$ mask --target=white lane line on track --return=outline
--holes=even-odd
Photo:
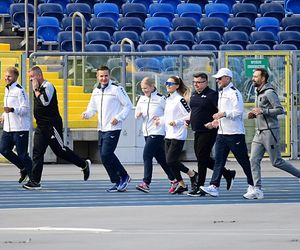
[[[72,228],[54,227],[13,227],[11,228],[0,228],[0,231],[61,231],[84,232],[99,233],[103,233],[112,232],[112,230],[110,229],[92,228]]]

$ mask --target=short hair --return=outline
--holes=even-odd
[[[102,65],[98,67],[97,70],[98,71],[108,71],[110,75],[110,68],[105,65]]]
[[[7,68],[6,71],[12,73],[18,78],[19,76],[19,72],[17,68],[15,67],[11,66]]]
[[[193,74],[194,79],[195,78],[199,78],[199,77],[204,79],[207,80],[208,80],[208,75],[205,73],[201,73],[200,72]]]
[[[33,66],[29,71],[35,72],[37,74],[43,75],[41,68],[38,66]]]
[[[257,68],[253,71],[260,71],[262,77],[264,77],[266,82],[268,82],[269,75],[266,69],[262,68]]]
[[[144,77],[141,82],[142,83],[143,83],[149,86],[155,86],[155,79],[153,78],[148,77]]]

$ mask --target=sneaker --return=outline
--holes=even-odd
[[[194,174],[194,176],[192,177],[190,177],[191,185],[191,189],[194,190],[198,188],[198,184],[199,174],[193,170]]]
[[[201,190],[198,188],[195,189],[189,192],[188,193],[187,195],[192,197],[196,197],[205,196],[205,193]]]
[[[20,172],[20,177],[18,181],[20,183],[21,183],[27,180],[28,175],[26,170],[24,169],[23,168]]]
[[[168,192],[171,193],[173,193],[175,190],[178,184],[178,181],[176,180],[172,180],[174,181],[170,181],[171,186]]]
[[[23,189],[33,190],[37,190],[41,189],[41,184],[39,183],[37,183],[33,181],[29,181],[21,187],[25,188]]]
[[[219,188],[214,185],[211,185],[207,187],[201,186],[200,188],[203,192],[212,196],[215,197],[219,196]]]
[[[188,185],[187,185],[184,187],[180,185],[177,185],[176,189],[170,194],[181,194],[188,191]]]
[[[232,187],[234,182],[235,174],[236,176],[236,171],[234,170],[229,170],[228,177],[226,174],[226,178],[224,175],[224,177],[227,183],[227,190],[230,190]]]
[[[145,193],[149,193],[150,189],[149,185],[144,182],[140,183],[142,184],[136,185],[136,189]]]
[[[87,181],[90,175],[90,172],[91,162],[89,159],[84,162],[86,162],[86,166],[83,168],[82,169],[84,177],[84,181]]]
[[[118,190],[119,183],[120,182],[116,183],[111,187],[105,190],[108,192],[117,192]]]
[[[263,199],[264,197],[263,191],[260,189],[256,187],[249,185],[249,188],[248,186],[247,191],[243,196],[245,199]]]
[[[117,189],[118,189],[119,192],[122,192],[126,191],[128,185],[131,180],[130,176],[127,173],[126,176],[121,177],[120,179],[120,183]]]

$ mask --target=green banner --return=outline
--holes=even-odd
[[[248,77],[252,77],[253,73],[256,68],[263,68],[267,69],[269,64],[268,59],[256,59],[250,58],[252,59],[246,59],[244,60],[245,68],[245,75]]]

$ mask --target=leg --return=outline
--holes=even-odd
[[[144,171],[144,176],[143,180],[148,186],[151,182],[153,170],[153,159],[155,151],[156,143],[155,136],[148,136],[146,137],[145,138],[145,144],[143,152]]]
[[[253,178],[255,188],[256,187],[261,188],[262,185],[261,180],[261,162],[264,155],[265,151],[264,145],[259,142],[259,135],[256,135],[253,140],[252,144],[251,145],[251,149],[250,160]]]

